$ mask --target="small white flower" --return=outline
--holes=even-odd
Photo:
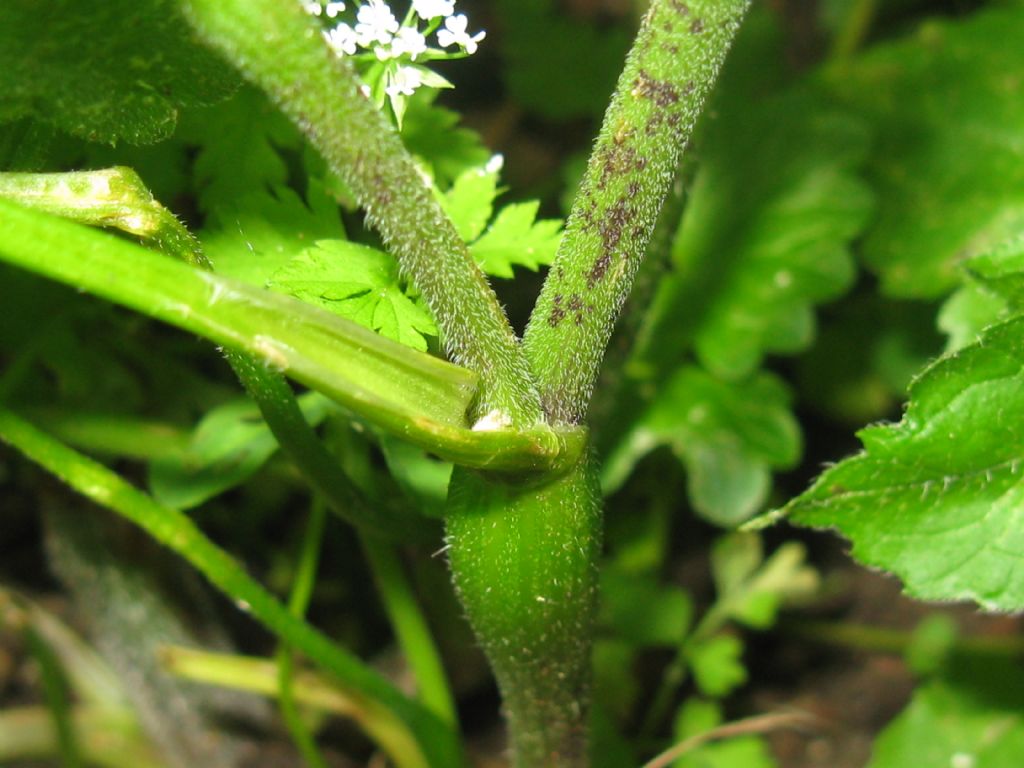
[[[357,13],[357,23],[354,30],[359,44],[364,47],[369,47],[374,43],[385,45],[390,44],[393,34],[399,30],[399,24],[388,5],[382,0],[369,0],[368,4],[361,6]]]
[[[450,17],[454,10],[455,0],[413,0],[412,5],[415,12],[421,19],[430,20],[439,17]]]
[[[335,28],[323,33],[329,45],[339,56],[345,54],[352,55],[356,53],[357,47],[357,37],[355,31],[348,25],[344,23],[339,23]]]
[[[502,154],[497,153],[490,158],[484,167],[485,173],[494,174],[500,172],[504,164],[504,158]]]
[[[438,42],[441,46],[446,48],[455,45],[462,46],[469,55],[475,53],[478,47],[478,42],[484,39],[486,33],[482,31],[472,36],[468,35],[466,31],[468,23],[467,17],[462,13],[446,18],[444,29],[439,30],[437,34]]]
[[[321,16],[325,11],[328,18],[335,18],[339,13],[345,9],[345,4],[342,2],[328,2],[325,7],[319,0],[312,2],[305,2],[303,5],[307,13],[316,16]]]
[[[386,94],[393,98],[400,95],[411,96],[418,87],[423,84],[422,74],[419,69],[412,67],[398,67],[396,71],[389,76],[389,84],[385,89]]]
[[[392,40],[392,56],[399,56],[405,54],[409,55],[414,61],[417,56],[423,53],[427,50],[426,40],[423,34],[411,27],[402,27]]]

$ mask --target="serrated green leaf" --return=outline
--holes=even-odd
[[[388,254],[366,246],[341,240],[324,240],[305,250],[287,263],[271,277],[270,287],[331,311],[374,330],[389,338],[423,351],[427,348],[426,335],[437,336],[437,328],[427,311],[411,300],[400,286],[397,262]]]
[[[1019,234],[990,250],[968,261],[964,264],[965,282],[943,305],[938,318],[938,327],[949,336],[948,351],[953,351],[978,340],[985,328],[1008,319],[1024,310],[1024,286],[1021,277],[1024,272],[1024,237]]]
[[[7,0],[0,5],[0,123],[29,116],[90,141],[152,143],[172,134],[180,108],[212,103],[230,95],[239,82],[236,73],[211,52],[197,43],[172,0]]]
[[[282,188],[288,180],[288,168],[278,149],[285,148],[296,149],[301,143],[298,132],[279,111],[270,104],[264,95],[252,88],[246,86],[233,98],[216,106],[190,114],[183,120],[179,135],[187,143],[199,147],[193,171],[199,208],[214,222],[229,222],[238,208],[240,199],[252,197],[259,193]]]
[[[721,525],[735,525],[751,516],[764,501],[769,488],[772,469],[790,467],[797,461],[801,448],[798,427],[789,409],[789,395],[784,385],[770,374],[759,374],[746,381],[734,383],[720,381],[706,372],[691,366],[679,369],[659,390],[654,399],[609,454],[604,465],[602,484],[608,494],[620,486],[639,459],[658,446],[667,445],[687,468],[690,502],[703,517]]]
[[[459,175],[451,186],[440,198],[442,208],[452,221],[461,238],[468,243],[474,241],[482,234],[493,214],[493,203],[498,194],[498,175],[481,167],[468,169]]]
[[[1024,506],[1024,483],[1020,482],[1024,457],[1024,422],[1019,418],[1024,406],[1024,318],[990,328],[979,342],[943,358],[927,369],[911,388],[909,406],[901,423],[870,427],[858,433],[866,450],[826,471],[809,490],[789,503],[782,511],[795,524],[835,528],[853,542],[853,556],[869,565],[891,571],[901,577],[909,594],[928,600],[973,600],[991,610],[1024,610],[1024,528],[1019,524]]]
[[[969,665],[965,663],[948,679],[934,681],[916,691],[910,704],[877,738],[869,768],[904,768],[908,766],[923,768],[1018,768],[1024,753],[1024,718],[1021,714],[1020,693],[1024,688],[1024,676],[1016,664],[975,662]]]
[[[244,482],[260,468],[277,449],[277,442],[255,406],[249,399],[230,402],[214,409],[204,416],[193,433],[188,449],[182,455],[151,462],[149,480],[151,492],[158,502],[177,509],[189,509]],[[310,425],[318,425],[334,408],[328,399],[317,393],[307,393],[297,398],[303,413]]]
[[[1018,138],[1024,130],[1024,101],[1020,98],[1024,81],[1024,47],[1019,43],[1024,11],[1019,4],[983,11],[960,21],[928,21],[907,39],[877,46],[847,65],[833,69],[826,82],[834,96],[871,118],[878,138],[869,165],[870,180],[878,195],[878,214],[863,243],[864,259],[881,277],[884,291],[895,296],[932,298],[946,293],[958,283],[957,266],[962,259],[985,251],[1024,226],[1024,151]]]
[[[753,736],[741,736],[702,745],[686,753],[673,763],[673,768],[773,768],[776,764],[763,740]],[[722,714],[720,704],[691,697],[685,702],[676,715],[674,726],[675,741],[680,742],[705,733],[722,724]]]
[[[262,287],[267,285],[273,275],[317,241],[344,237],[344,231],[336,204],[323,193],[310,192],[313,207],[309,207],[291,188],[280,186],[271,190],[252,192],[234,199],[219,209],[214,224],[199,233],[203,248],[217,273]]]
[[[796,353],[810,344],[814,330],[813,305],[841,295],[853,282],[854,268],[848,246],[867,222],[872,208],[871,194],[855,173],[866,155],[868,134],[861,120],[830,107],[805,87],[758,102],[727,90],[721,99],[719,118],[707,132],[707,145],[701,151],[701,163],[673,249],[674,271],[661,285],[639,343],[639,354],[664,366],[676,363],[692,347],[706,368],[725,378],[740,378],[755,370],[766,353]]]
[[[699,689],[708,696],[717,697],[724,697],[747,681],[748,675],[742,661],[743,643],[738,637],[728,634],[723,634],[688,644],[685,651],[687,660],[691,667],[694,679]]]
[[[492,154],[483,144],[478,134],[466,128],[458,126],[459,114],[433,104],[438,92],[428,89],[420,89],[407,101],[401,132],[402,141],[409,150],[430,165],[434,179],[440,185],[448,184],[470,169],[483,166]]]
[[[513,266],[522,266],[535,271],[542,265],[550,264],[553,260],[562,236],[562,222],[558,220],[536,220],[539,202],[531,201],[522,203],[514,203],[503,207],[485,233],[470,246],[470,253],[483,270],[489,275],[505,278],[514,277]]]

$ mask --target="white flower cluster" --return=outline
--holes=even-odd
[[[405,98],[412,95],[419,86],[452,87],[446,80],[422,65],[424,61],[458,58],[475,53],[486,32],[468,33],[468,20],[465,14],[455,14],[455,0],[413,0],[404,20],[400,23],[385,0],[361,0],[355,9],[354,24],[341,20],[323,32],[328,44],[339,56],[350,56],[358,60],[383,63],[362,72],[370,90],[379,104],[388,99],[400,125],[405,106]],[[335,19],[345,10],[344,2],[308,1],[301,4],[310,15]],[[428,46],[428,37],[435,32],[437,48]]]
[[[486,36],[484,31],[471,35],[467,32],[468,20],[465,14],[454,14],[455,0],[413,0],[406,19],[400,24],[385,0],[367,0],[357,7],[356,22],[354,26],[342,21],[324,33],[331,47],[341,55],[355,55],[360,48],[372,51],[380,61],[405,57],[413,61],[428,52],[427,35],[437,31],[437,42],[442,50],[457,46],[467,54],[475,54],[479,43]],[[304,2],[305,9],[312,15],[336,18],[345,7],[343,2],[314,2]],[[426,22],[426,30],[420,29],[420,22]],[[446,52],[434,50],[434,54]],[[438,30],[443,20],[444,27]]]

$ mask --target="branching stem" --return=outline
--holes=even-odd
[[[542,405],[552,423],[578,423],[584,418],[603,354],[645,250],[683,151],[750,0],[653,0],[619,80],[567,225],[563,241],[529,322],[523,345],[540,387]]]

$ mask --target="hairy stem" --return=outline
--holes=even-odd
[[[201,36],[241,70],[246,77],[266,91],[315,146],[352,191],[356,199],[423,296],[439,324],[452,360],[480,374],[479,414],[498,408],[515,426],[530,427],[540,419],[539,403],[529,370],[503,310],[454,227],[432,195],[394,129],[361,91],[361,83],[350,63],[334,55],[323,40],[316,22],[302,10],[300,3],[277,0],[182,0],[181,4]]]
[[[617,86],[567,225],[563,241],[529,322],[523,346],[538,382],[543,407],[552,423],[579,423],[584,417],[603,355],[618,315],[627,296],[683,151],[750,0],[653,0]]]
[[[543,424],[519,430],[476,431],[465,427],[465,413],[479,378],[472,372],[384,338],[356,324],[295,299],[256,288],[179,263],[124,240],[0,199],[0,260],[87,291],[219,343],[238,348],[297,381],[323,393],[375,425],[451,461],[484,469],[512,472],[542,472],[573,465],[585,442],[581,429],[553,429]]]

